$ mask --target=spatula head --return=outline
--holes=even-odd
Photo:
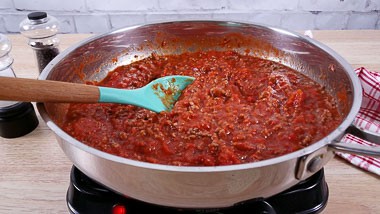
[[[194,77],[186,76],[175,75],[173,76],[168,76],[156,79],[151,82],[143,87],[136,89],[130,90],[105,87],[99,87],[99,102],[108,103],[113,103],[128,104],[138,106],[158,113],[164,111],[171,111],[175,103],[181,94],[182,90],[184,89],[196,79]]]
[[[150,86],[153,91],[153,92],[160,100],[162,104],[164,109],[163,111],[171,111],[171,110],[181,94],[182,90],[184,90],[188,85],[192,83],[195,79],[194,77],[177,75],[173,75],[175,76],[168,76],[157,79],[148,84],[147,86]],[[156,105],[159,106],[159,104]]]

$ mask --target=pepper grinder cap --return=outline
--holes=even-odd
[[[31,12],[33,13],[29,13],[27,16],[29,20],[38,20],[42,19],[47,18],[47,13],[45,12]]]

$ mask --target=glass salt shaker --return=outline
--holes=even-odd
[[[59,45],[60,41],[56,34],[59,32],[59,24],[58,20],[54,17],[49,15],[45,12],[33,12],[28,14],[26,18],[20,23],[20,31],[25,37],[29,38],[28,44],[31,46],[35,53],[39,72],[42,72],[46,65],[59,54]]]
[[[33,105],[29,102],[20,102],[14,101],[0,100],[0,137],[7,138],[14,138],[22,136],[34,130],[38,126],[39,122],[34,109]],[[10,40],[4,35],[0,33],[0,77],[7,77],[16,78],[15,74],[12,67],[13,62],[13,58],[9,54],[11,50],[12,46]]]
[[[8,38],[4,35],[0,33],[0,77],[16,77],[13,70],[11,66],[13,63],[13,58],[9,56],[9,52],[11,51],[11,43]],[[16,101],[4,101],[0,100],[0,108],[13,105],[17,103]]]

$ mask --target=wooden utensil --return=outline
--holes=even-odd
[[[155,112],[170,111],[183,90],[194,81],[194,77],[174,75],[175,76],[168,76],[156,79],[145,86],[137,89],[129,90],[74,83],[46,80],[40,80],[21,78],[0,77],[0,100],[22,101],[33,102],[64,102],[95,103],[99,102],[108,103],[118,103],[135,105]]]

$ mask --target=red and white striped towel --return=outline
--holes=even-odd
[[[345,153],[337,152],[337,155],[345,159],[354,165],[370,172],[380,175],[380,159],[372,157],[366,156],[357,155]],[[369,146],[380,146],[377,144],[371,143],[367,141],[361,139],[355,136],[350,134],[346,134],[342,139],[343,143],[357,144]]]
[[[353,124],[363,129],[369,130],[376,133],[380,133],[380,72],[369,71],[362,67],[355,70],[361,82],[363,90],[363,99],[360,111],[359,112],[353,122]],[[354,165],[370,172],[380,175],[380,158],[375,158],[367,156],[356,155],[337,152],[337,155],[345,159]],[[375,142],[369,142],[359,138],[350,134],[346,134],[341,140],[345,143],[358,144],[368,146],[380,147],[380,144],[375,144]]]

